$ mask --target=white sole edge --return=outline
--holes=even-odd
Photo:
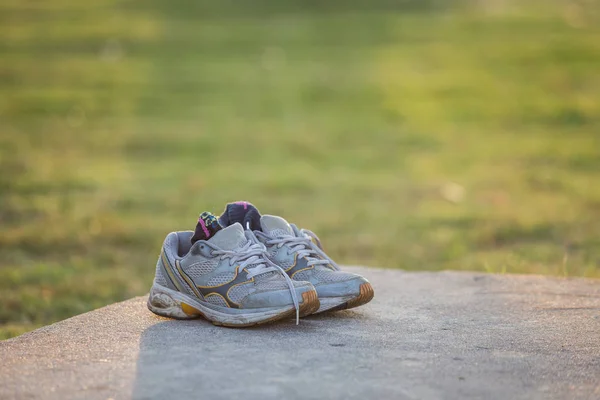
[[[320,308],[314,313],[316,314],[330,310],[343,304],[358,296],[356,295],[348,295],[350,296],[334,297],[319,297],[320,304]]]

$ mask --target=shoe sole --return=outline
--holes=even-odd
[[[367,282],[360,285],[358,296],[351,296],[320,298],[320,308],[314,313],[316,314],[328,311],[336,311],[354,308],[365,304],[371,301],[374,296],[374,290],[371,284]]]
[[[149,295],[147,305],[150,311],[160,316],[183,320],[194,319],[202,317],[217,326],[234,327],[248,327],[273,322],[294,316],[296,311],[293,305],[282,308],[253,310],[253,312],[238,314],[231,314],[212,309],[202,304],[200,300],[195,299],[187,295],[156,284],[154,284]],[[318,310],[320,305],[317,293],[315,289],[302,293],[302,302],[299,306],[299,312],[301,317],[311,314]]]

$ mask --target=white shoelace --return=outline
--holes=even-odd
[[[299,325],[299,303],[293,282],[282,268],[270,261],[267,256],[266,249],[264,245],[248,241],[245,245],[237,249],[231,251],[227,250],[213,250],[212,255],[221,256],[221,259],[230,258],[232,264],[241,261],[239,265],[239,272],[246,268],[248,280],[259,275],[271,272],[277,272],[283,275],[289,288],[294,306],[296,310],[296,325]]]
[[[319,250],[312,245],[312,241],[307,237],[302,237],[286,236],[267,240],[266,244],[273,245],[277,245],[279,249],[284,245],[289,245],[292,253],[296,253],[299,257],[303,257],[308,261],[306,266],[319,265],[330,265],[330,262],[326,259],[319,258],[315,256],[323,256]]]

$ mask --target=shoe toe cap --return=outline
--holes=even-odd
[[[369,281],[360,275],[352,274],[354,276],[347,279],[334,282],[325,282],[315,285],[315,287],[318,293],[319,297],[342,297],[359,295],[361,285]]]

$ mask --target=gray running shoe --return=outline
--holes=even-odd
[[[236,223],[242,223],[246,229],[253,230],[258,240],[266,246],[270,259],[281,267],[294,280],[311,282],[317,291],[320,303],[317,313],[352,308],[368,303],[374,296],[374,290],[368,280],[359,275],[342,271],[332,259],[326,255],[317,236],[311,231],[298,229],[294,224],[290,224],[281,217],[268,215],[261,215],[252,204],[245,202],[229,203],[220,219],[220,224],[225,225]]]
[[[243,327],[275,321],[296,315],[296,319],[314,312],[319,308],[319,301],[314,287],[308,282],[292,281],[279,266],[270,261],[263,245],[255,241],[254,235],[245,232],[240,224],[233,224],[223,229],[212,214],[202,213],[196,231],[171,232],[165,239],[156,267],[156,274],[148,301],[148,308],[158,315],[180,319],[190,319],[202,316],[216,325]]]

